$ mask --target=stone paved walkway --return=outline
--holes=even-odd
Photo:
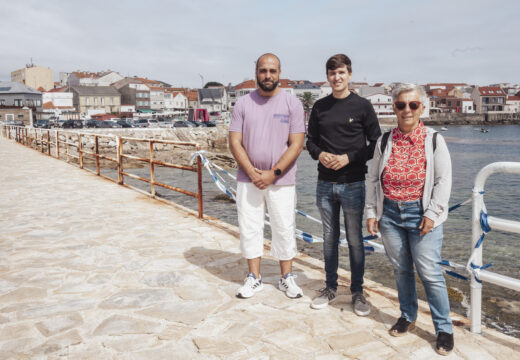
[[[316,311],[308,306],[323,282],[322,262],[302,255],[295,262],[295,272],[306,296],[296,300],[289,299],[276,288],[279,270],[277,262],[267,255],[263,261],[264,290],[249,300],[236,299],[234,293],[246,274],[246,264],[239,254],[236,228],[216,221],[201,221],[183,209],[170,206],[4,139],[0,139],[0,359],[386,359],[426,359],[443,358],[435,353],[433,329],[427,307],[422,302],[417,331],[404,337],[394,338],[386,333],[399,314],[395,291],[367,280],[367,295],[373,310],[369,317],[357,317],[352,310],[347,288],[349,273],[341,270],[340,299],[327,309]],[[486,328],[482,336],[469,334],[466,320],[454,314],[456,349],[448,359],[520,359],[520,341]]]

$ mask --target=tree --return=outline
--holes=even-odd
[[[204,86],[204,88],[215,87],[223,87],[224,85],[218,82],[210,81],[211,82],[207,82]]]
[[[311,93],[309,92],[304,92],[300,97],[302,104],[306,113],[306,118],[308,119],[309,114],[312,107],[314,103],[314,99]]]

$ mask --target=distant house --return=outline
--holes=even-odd
[[[149,86],[150,90],[150,108],[153,110],[157,111],[161,111],[165,109],[164,98],[164,88],[162,87]]]
[[[198,107],[207,109],[210,112],[218,112],[227,110],[227,95],[225,89],[222,87],[218,88],[212,88],[198,89],[198,100],[199,102]]]
[[[329,83],[327,82],[316,82],[314,83],[320,87],[320,92],[319,99],[323,98],[331,94],[332,93],[332,89]]]
[[[508,96],[506,100],[506,104],[505,111],[513,113],[520,113],[520,96]]]
[[[41,92],[20,83],[16,82],[0,81],[0,121],[22,121],[27,125],[32,125],[34,120],[33,116],[42,109],[42,96]]]
[[[104,113],[119,113],[121,110],[121,95],[116,88],[108,86],[75,86],[71,88],[73,95],[73,104],[80,113],[84,115],[88,115]]]
[[[237,99],[255,90],[256,90],[256,82],[253,80],[246,80],[241,83],[234,86],[235,98]]]
[[[188,107],[188,98],[180,91],[172,91],[169,87],[164,90],[164,96],[165,110],[169,112],[176,112],[178,113],[187,111]]]
[[[43,92],[54,88],[54,73],[52,69],[40,66],[35,66],[31,64],[24,68],[11,72],[11,81],[20,83],[34,89],[42,88]]]
[[[475,113],[475,108],[473,100],[469,98],[462,98],[461,101],[462,113]]]
[[[429,91],[430,101],[431,107],[435,108],[440,109],[441,112],[463,112],[462,103],[462,99],[454,95],[457,94],[463,95],[460,90],[452,89],[448,89],[436,88]]]
[[[136,111],[141,112],[151,112],[150,88],[140,80],[136,78],[132,77],[127,77],[112,84],[112,88],[113,87],[118,90],[121,95],[121,100],[122,104],[129,105],[133,105]]]
[[[185,96],[187,97],[188,103],[188,108],[198,108],[198,91],[196,90],[190,90],[186,92]]]
[[[311,94],[313,99],[315,100],[319,99],[321,94],[321,87],[307,80],[298,80],[293,82],[293,87],[294,95],[295,95],[301,98],[303,94],[307,92]]]
[[[111,84],[123,79],[124,77],[118,73],[114,71],[109,70],[107,71],[99,72],[95,73],[91,72],[83,72],[79,71],[73,72],[68,76],[67,81],[67,86],[110,86]]]
[[[487,86],[485,87],[475,87],[472,94],[472,98],[475,104],[477,113],[484,113],[491,112],[504,111],[505,106],[506,102],[506,96],[504,92],[500,87]]]
[[[42,93],[43,112],[52,114],[58,116],[64,113],[74,112],[75,110],[73,103],[73,92],[68,92],[66,87],[61,88],[56,88],[51,90],[47,92]]]
[[[380,87],[367,86],[363,86],[359,88],[359,95],[369,100],[371,103],[378,117],[391,117],[395,116],[392,106],[392,97],[384,88]]]

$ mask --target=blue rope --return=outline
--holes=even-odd
[[[485,233],[487,233],[492,230],[488,223],[488,215],[482,209],[481,214],[480,221],[481,227],[484,232]]]

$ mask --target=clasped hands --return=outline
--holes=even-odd
[[[349,164],[349,159],[347,154],[338,155],[330,153],[324,151],[320,153],[319,157],[319,161],[327,168],[334,170],[338,170],[344,167]]]
[[[432,231],[435,222],[427,217],[423,216],[421,222],[419,226],[419,230],[421,230],[420,235],[421,236],[423,236]],[[374,218],[368,218],[366,221],[366,225],[368,233],[371,235],[375,236],[377,233],[379,229],[378,225],[378,221]]]
[[[266,188],[270,185],[275,181],[276,177],[273,170],[260,170],[256,168],[252,168],[254,169],[248,174],[251,180],[256,187],[262,190]]]

